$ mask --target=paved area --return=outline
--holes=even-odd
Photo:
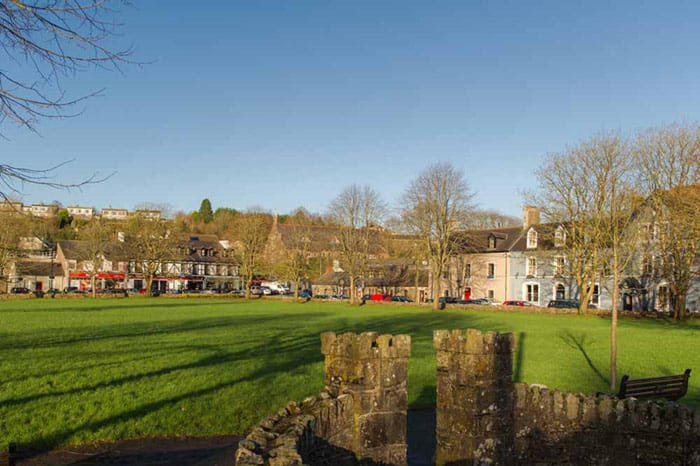
[[[116,466],[231,466],[240,436],[220,436],[201,438],[154,438],[127,440],[111,443],[101,443],[42,452],[24,451],[19,444],[14,460],[10,460],[6,454],[0,454],[0,466],[67,466],[71,465],[84,466],[95,466],[99,465]],[[425,466],[434,464],[435,440],[435,410],[408,411],[408,466]]]

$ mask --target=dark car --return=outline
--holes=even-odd
[[[392,297],[392,301],[395,302],[399,302],[410,303],[414,301],[407,296],[402,296],[396,295]]]
[[[13,287],[12,289],[11,287],[10,293],[15,294],[26,294],[30,293],[30,290],[28,288],[24,287]]]
[[[552,300],[548,303],[547,308],[569,309],[579,309],[579,303],[577,300],[565,299],[555,299],[557,300]]]

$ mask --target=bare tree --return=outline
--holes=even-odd
[[[297,218],[300,223],[289,224],[285,224],[283,228],[287,231],[287,246],[279,263],[282,275],[295,284],[294,297],[299,299],[300,285],[308,275],[310,267],[311,240],[311,226],[307,219]]]
[[[338,225],[337,246],[341,257],[343,269],[347,272],[349,277],[350,303],[355,304],[359,303],[357,280],[366,272],[370,255],[374,228],[379,225],[385,213],[386,209],[378,194],[370,187],[353,184],[343,190],[331,203],[328,210],[328,216],[334,224]]]
[[[157,274],[166,271],[167,265],[175,256],[177,249],[177,240],[172,230],[172,225],[171,221],[150,219],[143,216],[137,215],[129,219],[124,236],[124,241],[127,252],[134,264],[137,272],[141,272],[146,283],[146,294],[151,296],[153,292],[152,288],[153,282]]]
[[[653,222],[656,231],[655,246],[661,276],[668,283],[672,295],[675,319],[685,318],[686,297],[692,278],[698,275],[697,256],[700,251],[700,128],[696,125],[674,125],[672,126],[649,130],[639,135],[636,141],[634,153],[637,167],[637,178],[654,216]]]
[[[5,285],[0,290],[7,291],[7,278],[9,271],[9,267],[14,260],[20,255],[19,242],[23,232],[27,229],[25,218],[22,216],[10,211],[0,212],[2,224],[0,231],[0,282]]]
[[[93,68],[118,69],[120,65],[127,62],[131,52],[130,48],[119,50],[112,49],[118,26],[114,19],[115,11],[112,7],[115,3],[128,3],[124,1],[98,0],[0,0],[0,48],[7,58],[0,72],[0,123],[9,120],[34,132],[40,119],[70,117],[80,113],[73,110],[77,104],[90,97],[99,95],[103,90],[96,90],[74,97],[67,96],[62,86],[62,78]]]
[[[579,312],[586,312],[593,293],[600,265],[600,253],[603,240],[601,234],[603,218],[600,214],[605,200],[604,193],[598,190],[594,178],[590,176],[590,171],[596,168],[596,158],[591,154],[595,151],[585,142],[576,146],[567,148],[563,152],[549,154],[536,173],[539,184],[538,191],[527,195],[529,203],[539,206],[547,221],[562,226],[565,240],[559,245],[560,250],[565,256],[568,270],[576,284],[579,301]]]
[[[103,177],[96,173],[84,180],[72,183],[60,182],[54,180],[56,174],[59,169],[72,161],[66,161],[49,168],[38,170],[29,168],[15,167],[5,164],[0,164],[0,200],[10,204],[15,204],[14,198],[22,196],[21,188],[25,185],[37,185],[60,189],[67,189],[80,188],[86,185],[102,182],[109,178],[111,174]]]
[[[443,273],[447,271],[448,262],[453,253],[454,244],[452,240],[455,233],[463,227],[469,213],[475,209],[472,204],[473,194],[470,190],[462,172],[457,169],[450,163],[438,163],[428,167],[410,184],[403,197],[402,220],[410,231],[420,237],[430,262],[433,293],[433,309],[439,309],[439,299],[441,292],[441,281]]]
[[[97,293],[96,278],[100,271],[105,260],[110,244],[113,240],[113,232],[110,226],[98,218],[93,220],[80,230],[79,237],[82,241],[79,242],[80,254],[85,260],[87,269],[91,282],[91,294],[94,299]]]
[[[614,391],[617,384],[617,333],[620,298],[620,286],[638,247],[638,229],[635,223],[638,217],[639,197],[634,189],[632,169],[632,161],[628,143],[618,133],[604,133],[593,137],[579,146],[577,162],[583,165],[595,193],[590,208],[588,222],[591,234],[599,239],[600,252],[596,255],[600,262],[594,266],[600,279],[600,283],[608,289],[612,298],[610,366],[611,367],[610,388]],[[611,278],[605,277],[609,274]]]
[[[271,226],[272,219],[270,215],[261,211],[262,210],[252,209],[246,213],[235,216],[231,228],[230,237],[236,257],[239,263],[241,275],[243,276],[246,289],[245,294],[246,298],[250,298],[250,289],[255,272],[259,272],[264,263],[264,252]]]

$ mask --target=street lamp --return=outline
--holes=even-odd
[[[341,277],[338,282],[340,289],[338,294],[341,295],[345,294],[344,293],[344,285],[345,283],[343,279]]]

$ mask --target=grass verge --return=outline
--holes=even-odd
[[[451,310],[436,313],[424,307],[384,305],[349,306],[343,303],[297,303],[268,300],[191,299],[179,300],[129,298],[125,299],[41,300],[0,300],[0,449],[13,441],[36,448],[149,436],[204,436],[244,432],[259,420],[292,400],[316,394],[322,386],[323,359],[318,335],[323,331],[404,333],[412,335],[412,355],[409,365],[409,407],[418,408],[435,405],[435,355],[432,345],[433,329],[473,328],[518,333],[520,343],[515,361],[516,380],[542,384],[567,391],[590,393],[607,390],[609,369],[609,319],[589,316],[505,313],[492,310]],[[619,331],[619,373],[642,377],[682,372],[687,366],[700,373],[700,353],[694,350],[700,330],[698,322],[676,324],[666,321],[622,320]],[[700,377],[696,373],[684,403],[700,407]]]

